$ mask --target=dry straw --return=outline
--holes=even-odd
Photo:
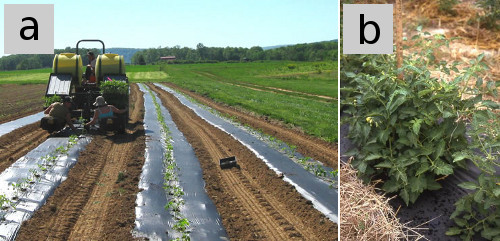
[[[389,241],[396,240],[421,240],[426,238],[417,232],[424,228],[415,227],[411,228],[406,224],[401,224],[397,218],[393,209],[388,203],[390,199],[384,197],[376,193],[376,188],[372,185],[365,185],[357,176],[357,171],[352,168],[350,163],[342,163],[340,171],[340,216],[341,221],[340,226],[340,240],[351,240],[355,241],[366,240],[385,240]]]

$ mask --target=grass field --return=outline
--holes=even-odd
[[[230,63],[162,65],[126,66],[127,74],[131,82],[163,82],[168,81],[223,103],[241,108],[282,121],[287,124],[303,129],[306,133],[316,136],[331,142],[337,142],[337,62],[303,62],[270,61],[266,62]],[[8,71],[0,72],[0,84],[46,84],[51,70],[50,68],[43,69],[20,71]]]
[[[191,72],[217,81],[236,84],[248,84],[266,87],[270,87],[317,95],[328,96],[333,98],[337,98],[337,62],[292,62],[270,61],[268,62],[232,63],[200,64],[178,65],[168,65],[165,67],[167,72]]]
[[[205,64],[168,65],[163,68],[169,77],[162,80],[171,82],[209,97],[217,101],[241,108],[282,121],[287,124],[301,128],[307,133],[321,138],[331,142],[337,142],[337,79],[336,62],[323,63],[307,62],[266,62],[262,63],[227,63]],[[256,86],[267,86],[315,95],[324,95],[335,99],[328,101],[321,100],[314,96],[307,96],[293,92],[279,92],[263,91]],[[250,84],[255,87],[249,88],[246,84]],[[289,68],[288,65],[294,65],[294,68]]]
[[[47,68],[43,69],[26,70],[6,71],[0,71],[0,84],[46,84],[49,78],[49,75],[51,71],[51,68]]]

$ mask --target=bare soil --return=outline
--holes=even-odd
[[[203,120],[190,109],[182,104],[171,94],[153,85],[148,86],[158,93],[163,105],[167,107],[174,121],[192,146],[201,164],[206,185],[206,189],[215,204],[230,238],[236,240],[337,240],[337,225],[329,220],[312,206],[312,203],[301,196],[294,187],[284,181],[265,165],[266,164],[235,139]],[[237,156],[240,167],[227,170],[221,170],[218,165],[218,159],[229,156]]]
[[[46,89],[46,85],[37,84],[29,85],[24,85],[4,84],[0,86],[0,124],[32,114],[43,111],[42,107],[44,102],[43,97]]]
[[[136,85],[131,85],[131,94],[130,103],[131,119],[125,135],[100,135],[94,136],[92,141],[80,155],[79,160],[69,173],[67,180],[60,185],[42,208],[38,210],[31,219],[23,223],[17,238],[19,240],[122,240],[133,240],[131,232],[134,226],[135,216],[135,206],[136,194],[139,190],[138,183],[144,160],[145,138],[142,120],[144,111],[141,93]],[[119,173],[123,173],[123,180],[118,180]]]
[[[49,135],[46,131],[39,128],[40,122],[37,122],[15,130],[0,137],[0,172],[2,172],[17,160],[25,155],[30,151],[46,140]]]
[[[337,169],[338,159],[337,145],[333,144],[312,136],[306,134],[302,131],[297,129],[291,129],[276,121],[271,120],[264,116],[258,116],[223,104],[217,103],[210,99],[188,90],[177,86],[171,83],[163,83],[171,88],[178,90],[204,104],[222,113],[236,117],[237,121],[250,126],[255,129],[260,129],[265,133],[274,136],[283,141],[291,144],[297,146],[297,151],[305,156],[308,156],[320,161],[327,166]]]

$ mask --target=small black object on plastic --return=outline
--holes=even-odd
[[[235,156],[231,156],[233,157],[229,157],[220,159],[220,165],[221,169],[226,169],[234,167],[237,167],[237,161]]]

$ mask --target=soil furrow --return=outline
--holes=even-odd
[[[249,182],[244,176],[236,174],[234,170],[227,170],[222,172],[222,178],[224,183],[230,183],[228,187],[233,192],[234,192],[240,201],[245,211],[249,213],[254,217],[261,217],[255,221],[259,224],[259,229],[262,229],[265,236],[263,236],[272,240],[282,240],[287,238],[287,235],[283,234],[279,226],[267,212],[263,204],[266,200],[259,201],[253,194],[254,187],[244,184]],[[213,165],[218,165],[218,160],[224,157],[231,156],[233,154],[225,150],[223,144],[217,138],[206,131],[199,123],[191,122],[197,124],[197,133],[204,142],[203,142],[208,151],[212,154]]]
[[[67,180],[59,186],[53,196],[48,199],[47,204],[43,206],[40,210],[36,212],[33,218],[23,223],[17,238],[20,240],[34,240],[38,237],[46,237],[51,240],[67,240],[70,232],[75,224],[92,192],[93,188],[95,187],[97,178],[100,174],[105,163],[103,158],[94,158],[91,160],[79,160],[77,164],[70,172]],[[94,140],[88,146],[91,150],[93,146],[102,146],[103,152],[101,153],[106,153],[110,150],[109,146],[99,144],[104,144]],[[46,217],[40,220],[41,214]],[[84,156],[89,154],[83,153],[80,156]]]
[[[203,120],[187,107],[183,105],[172,95],[155,86],[149,86],[158,93],[163,104],[170,112],[175,123],[184,134],[192,146],[202,166],[208,194],[214,201],[231,239],[243,240],[254,239],[270,240],[269,239],[287,240],[295,238],[309,240],[335,240],[337,235],[336,225],[319,212],[313,208],[311,203],[301,197],[294,187],[282,180],[249,150],[231,136],[212,126]],[[229,155],[236,155],[241,169],[221,170],[218,164],[218,159]],[[286,217],[296,216],[297,220],[285,218]],[[247,226],[256,222],[258,226]],[[262,191],[269,195],[261,195]],[[235,209],[234,205],[242,205]]]
[[[69,237],[70,240],[74,240],[83,237],[89,240],[95,240],[102,236],[103,233],[104,221],[100,215],[94,215],[98,212],[103,211],[107,214],[107,210],[103,210],[103,208],[107,209],[110,205],[112,195],[121,195],[118,190],[114,190],[113,183],[116,181],[119,174],[123,170],[124,159],[126,159],[128,154],[126,150],[131,148],[129,142],[125,145],[116,145],[112,143],[104,143],[112,148],[104,154],[108,154],[104,158],[106,162],[101,175],[98,177],[97,184],[92,193],[76,223],[75,228],[71,233]]]
[[[17,129],[0,137],[0,172],[2,172],[18,159],[27,154],[31,150],[46,140],[49,135],[47,132],[39,128],[40,122],[34,123]]]
[[[193,92],[179,87],[171,83],[164,83],[166,86],[178,90],[204,104],[222,113],[236,117],[239,122],[250,125],[253,129],[261,129],[267,134],[271,135],[287,143],[297,146],[297,151],[306,156],[312,157],[313,158],[332,168],[337,169],[338,160],[337,145],[325,141],[305,134],[300,130],[287,128],[276,121],[271,120],[266,117],[258,117],[251,113],[245,112],[232,107],[219,104],[208,98],[199,95]]]
[[[145,138],[142,120],[144,111],[142,94],[136,85],[132,83],[131,87],[130,104],[131,119],[127,128],[126,134],[118,135],[109,134],[105,135],[95,135],[92,141],[80,155],[77,163],[69,172],[68,179],[61,184],[43,207],[38,210],[30,220],[24,222],[18,235],[18,240],[37,240],[41,239],[60,240],[133,240],[131,232],[134,226],[135,214],[135,202],[139,178],[144,161]]]
[[[265,237],[271,240],[281,240],[288,239],[290,235],[286,235],[284,232],[291,230],[285,230],[276,222],[271,214],[274,212],[274,208],[268,209],[271,205],[263,198],[257,198],[254,192],[259,187],[251,185],[249,179],[252,179],[247,175],[243,175],[241,171],[236,169],[231,170],[223,171],[221,176],[222,176],[224,183],[230,183],[229,187],[232,192],[236,193],[235,197],[241,197],[240,201],[246,212],[252,214],[248,216],[259,217],[256,221],[265,234]],[[218,165],[218,160],[224,157],[231,156],[234,154],[226,150],[223,144],[212,132],[208,132],[202,125],[187,117],[196,127],[196,131],[202,140],[205,146],[212,155],[213,165]]]

